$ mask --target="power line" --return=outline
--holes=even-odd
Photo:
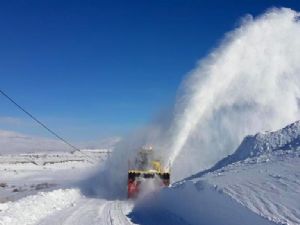
[[[89,158],[91,158],[90,156],[82,152],[81,150],[70,143],[55,132],[49,128],[43,123],[34,116],[29,112],[26,110],[20,105],[10,97],[2,90],[0,88],[0,93],[16,106],[18,108],[26,114],[32,119],[45,129],[50,133],[63,142],[67,145],[69,146],[76,151],[78,151],[82,154]]]

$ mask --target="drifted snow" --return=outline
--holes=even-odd
[[[284,154],[267,161],[261,161],[254,157],[252,161],[244,161],[232,164],[228,166],[205,175],[200,178],[195,178],[191,180],[196,183],[204,180],[222,191],[223,193],[228,195],[241,204],[257,214],[277,223],[282,224],[296,225],[300,223],[300,166],[300,160],[299,156],[289,155]]]
[[[29,225],[36,224],[40,220],[53,213],[57,211],[67,207],[71,207],[74,202],[80,198],[80,194],[79,190],[73,189],[60,189],[50,192],[41,192],[36,195],[29,196],[15,202],[9,202],[0,204],[0,225],[18,225],[22,224],[25,225]]]
[[[277,160],[284,160],[284,155],[295,157],[299,157],[300,153],[300,121],[297,121],[283,128],[273,132],[268,132],[260,133],[253,135],[246,136],[240,145],[234,153],[228,156],[221,160],[217,163],[211,168],[207,170],[201,172],[195,175],[191,176],[191,178],[198,177],[209,172],[212,172],[219,169],[231,164],[244,160],[249,163],[251,162],[253,163],[262,161]]]
[[[298,121],[285,127],[277,131],[273,132],[269,132],[259,133],[253,136],[247,136],[234,154],[237,160],[242,160],[248,157],[261,156],[259,155],[271,153],[280,150],[297,150],[300,146],[300,121]]]
[[[272,132],[259,133],[253,136],[247,136],[235,152],[217,163],[212,168],[194,175],[186,179],[194,183],[205,181],[216,187],[224,193],[230,196],[235,200],[252,211],[276,223],[293,225],[300,224],[300,133],[300,122],[298,121],[279,130]],[[176,185],[184,184],[185,180]]]
[[[220,190],[202,181],[196,183],[188,181],[168,189],[166,189],[159,193],[153,194],[152,198],[137,205],[131,214],[129,214],[133,221],[140,224],[155,225],[173,224],[180,225],[220,225],[224,224],[237,225],[272,225],[272,222],[258,215],[244,207],[225,194]],[[161,220],[153,221],[153,218],[161,218]]]

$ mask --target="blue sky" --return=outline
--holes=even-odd
[[[248,13],[256,15],[273,6],[286,6],[300,11],[300,3],[296,1],[255,0],[233,1],[190,1],[186,0],[178,1],[75,1],[49,0],[37,1],[11,1],[0,2],[0,87],[18,102],[50,127],[66,138],[74,142],[93,140],[108,136],[119,136],[145,124],[157,113],[172,106],[178,86],[186,74],[194,68],[196,62],[207,54],[222,38],[225,33],[236,27],[241,17]],[[5,99],[0,96],[0,129],[5,129],[43,136],[50,136]]]

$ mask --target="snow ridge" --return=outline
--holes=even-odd
[[[237,150],[234,155],[236,155],[237,159],[242,160],[249,157],[259,156],[263,154],[270,153],[279,150],[296,150],[300,145],[300,121],[291,124],[275,132],[271,132],[259,133],[253,136],[250,135],[245,138]]]
[[[270,132],[269,131],[258,133],[255,135],[250,135],[246,136],[240,145],[234,153],[228,156],[221,160],[217,163],[211,168],[200,172],[186,179],[191,179],[202,176],[207,173],[220,169],[228,165],[244,160],[251,160],[251,158],[258,158],[257,162],[263,158],[265,160],[269,160],[269,156],[277,154],[289,154],[300,153],[300,121],[297,121],[283,128],[276,131]]]

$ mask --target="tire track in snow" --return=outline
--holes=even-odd
[[[42,225],[51,225],[55,224],[66,225],[83,225],[87,224],[92,225],[131,225],[128,219],[123,210],[123,206],[128,206],[129,210],[131,206],[125,201],[109,201],[102,199],[92,199],[82,198],[77,202],[75,206],[67,208],[49,216],[42,221],[37,224]]]
[[[129,203],[124,201],[120,201],[116,200],[118,201],[112,201],[107,204],[104,210],[106,215],[105,216],[107,224],[106,222],[105,224],[114,225],[132,225],[132,223],[130,222],[123,209],[123,206],[128,206]]]
[[[102,221],[103,222],[101,217],[99,217],[99,213],[106,203],[107,202],[97,199],[83,199],[78,202],[77,203],[75,207],[64,210],[57,213],[57,215],[52,215],[48,218],[49,219],[40,224],[42,225],[46,225],[55,224],[68,225],[87,224],[91,225],[96,224],[102,224]],[[53,221],[53,218],[57,218],[56,221]]]

